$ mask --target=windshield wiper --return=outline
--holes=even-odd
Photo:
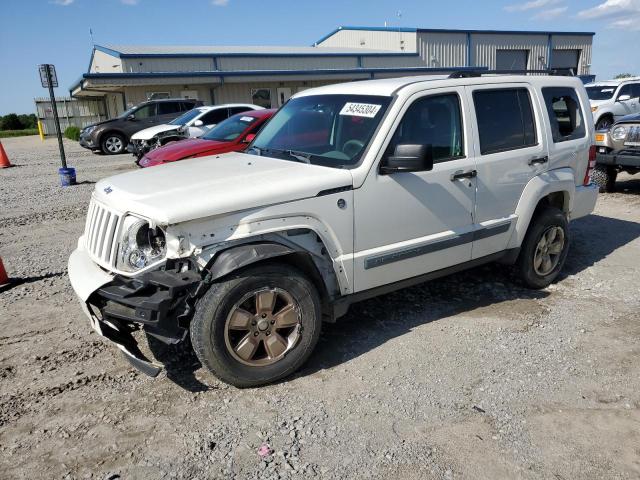
[[[310,158],[313,155],[288,149],[277,149],[265,148],[260,151],[267,153],[274,153],[278,155],[285,155],[289,158],[302,163],[309,164],[311,163]],[[256,146],[252,148],[257,148]]]

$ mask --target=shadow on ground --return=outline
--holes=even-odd
[[[513,281],[510,267],[496,264],[489,264],[484,266],[401,290],[353,305],[347,315],[334,324],[325,324],[319,343],[307,365],[295,376],[305,376],[320,370],[334,367],[362,355],[394,338],[405,334],[416,327],[454,315],[460,314],[491,305],[519,299],[540,299],[548,296],[549,292],[530,290],[519,286]],[[571,223],[572,245],[560,281],[568,275],[575,275],[603,259],[616,250],[640,237],[640,224],[596,215],[592,215]],[[161,355],[172,359],[167,366],[167,377],[180,386],[190,391],[203,391],[210,388],[196,379],[194,374],[202,365],[188,348],[172,347]],[[178,362],[172,355],[178,355]]]

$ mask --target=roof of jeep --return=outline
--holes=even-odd
[[[357,81],[335,84],[313,88],[297,93],[295,97],[326,94],[331,95],[342,94],[390,96],[405,87],[417,84],[424,84],[434,88],[469,85],[525,82],[534,84],[539,83],[549,86],[557,85],[562,86],[577,83],[583,83],[577,77],[565,76],[485,74],[478,77],[451,78],[447,75],[428,75]]]

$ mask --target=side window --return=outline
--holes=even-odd
[[[631,99],[640,97],[640,84],[627,84],[623,86],[622,86],[618,94],[618,98],[623,95],[629,95]]]
[[[195,103],[189,102],[180,102],[180,107],[182,111],[188,111],[194,108],[195,108]]]
[[[229,107],[230,115],[230,116],[239,113],[240,113],[252,110],[251,109],[247,107],[231,107],[230,109]]]
[[[134,115],[136,119],[140,120],[145,119],[156,116],[156,104],[149,104],[142,107],[135,111]]]
[[[549,117],[554,143],[557,143],[582,138],[586,135],[586,128],[577,94],[574,89],[561,87],[548,87],[542,89],[542,91]]]
[[[160,102],[158,105],[158,115],[173,114],[178,114],[181,110],[181,102]]]
[[[407,110],[392,139],[387,149],[387,155],[392,154],[398,144],[413,144],[432,145],[434,163],[442,162],[464,156],[462,120],[458,94],[446,94],[425,97],[417,100]]]
[[[228,116],[227,108],[221,108],[219,109],[211,110],[200,118],[204,125],[210,125],[217,124],[229,117]]]
[[[524,87],[515,89],[487,90],[478,90],[473,93],[474,103],[478,126],[481,154],[483,155],[529,147],[537,144],[536,130],[529,92]]]
[[[271,89],[267,88],[261,88],[257,89],[251,89],[252,103],[261,106],[265,108],[271,108]]]

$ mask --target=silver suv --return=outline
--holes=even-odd
[[[618,173],[622,171],[632,174],[640,173],[640,113],[624,117],[616,123],[607,131],[599,131],[595,134],[597,150],[596,165],[592,177],[594,181],[599,187],[601,192],[612,192],[615,188],[615,184]]]

